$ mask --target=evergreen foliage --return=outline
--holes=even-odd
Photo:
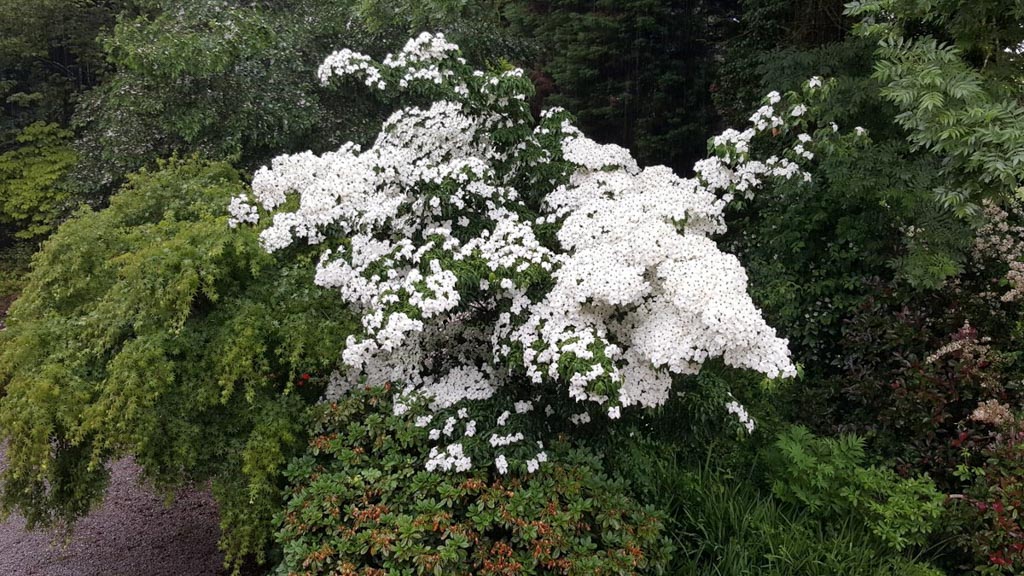
[[[130,9],[134,2],[117,0],[2,0],[0,6],[0,89],[3,104],[0,108],[0,147],[6,146],[20,130],[35,122],[69,124],[78,96],[102,80],[109,68],[97,38],[99,34],[113,26],[116,17],[121,11]]]
[[[293,484],[282,514],[282,527],[278,534],[286,558],[277,572],[307,576],[329,573],[373,574],[382,573],[477,575],[523,574],[608,575],[661,574],[673,549],[663,535],[663,520],[653,508],[640,505],[630,497],[622,480],[609,479],[595,455],[559,442],[550,447],[552,462],[536,473],[500,475],[483,470],[460,473],[425,472],[420,465],[430,445],[425,428],[415,426],[411,418],[394,415],[391,391],[380,388],[356,391],[340,401],[318,408],[307,453],[291,463],[287,473]]]
[[[546,106],[563,106],[575,115],[583,131],[600,142],[615,143],[631,149],[641,165],[665,164],[682,173],[704,154],[703,143],[713,130],[714,121],[709,88],[711,84],[713,25],[724,16],[718,3],[699,0],[648,1],[644,0],[581,2],[577,0],[547,0],[539,2],[510,2],[505,11],[518,30],[536,40],[537,50],[534,72]],[[759,99],[768,89],[755,95]]]

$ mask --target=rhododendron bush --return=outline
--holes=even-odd
[[[529,109],[532,85],[520,69],[486,72],[470,69],[444,36],[424,33],[381,62],[345,49],[328,56],[318,72],[324,84],[355,79],[371,89],[418,103],[399,109],[385,121],[375,142],[365,149],[351,143],[320,156],[311,152],[280,156],[255,174],[251,192],[237,196],[230,205],[231,226],[256,225],[267,252],[314,250],[320,255],[314,283],[337,294],[363,317],[361,334],[349,337],[326,397],[334,400],[354,386],[397,383],[401,398],[427,397],[431,412],[417,419],[439,443],[427,468],[468,470],[473,460],[457,437],[483,437],[493,448],[522,443],[524,434],[506,429],[510,415],[539,410],[582,423],[601,413],[615,419],[629,406],[656,407],[668,399],[674,376],[695,374],[710,357],[775,378],[795,375],[785,341],[768,326],[746,292],[747,277],[737,258],[720,250],[712,236],[724,231],[723,210],[735,194],[749,194],[766,178],[811,177],[794,161],[811,158],[809,134],[799,134],[788,158],[750,159],[750,140],[759,132],[781,133],[808,111],[804,103],[782,105],[780,95],[772,93],[745,132],[728,131],[713,140],[715,155],[695,165],[695,178],[682,178],[662,166],[640,168],[626,149],[589,140],[562,109],[547,109],[536,121]],[[499,398],[496,422],[471,421],[461,402]],[[730,403],[729,410],[753,427],[747,412]],[[544,459],[543,450],[525,464],[532,470]],[[502,473],[508,460],[500,453],[494,463]],[[402,413],[412,403],[398,400],[394,409]],[[807,89],[819,89],[823,82],[815,77]]]

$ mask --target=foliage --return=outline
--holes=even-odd
[[[333,149],[348,139],[362,141],[373,136],[372,129],[379,123],[382,106],[359,91],[323,92],[315,75],[321,57],[340,42],[373,53],[382,53],[419,21],[405,21],[407,14],[373,11],[370,2],[310,0],[289,0],[282,2],[228,2],[205,0],[169,1],[155,0],[140,15],[125,14],[103,44],[117,72],[84,98],[75,115],[82,134],[78,145],[83,158],[76,175],[86,191],[103,191],[123,180],[124,174],[173,153],[193,154],[254,168],[269,160],[272,152]],[[501,49],[516,50],[514,43],[503,41],[499,30],[467,29],[463,23],[462,35],[472,37],[474,46],[487,45],[486,55],[497,60]],[[431,24],[458,31],[463,13],[451,11],[433,15]]]
[[[580,2],[576,0],[547,0],[538,2],[507,2],[505,10],[515,30],[537,42],[537,53],[532,63],[531,75],[539,85],[544,105],[564,107],[575,115],[582,130],[600,142],[615,143],[630,149],[642,165],[663,164],[683,172],[704,155],[703,143],[711,131],[714,118],[711,107],[711,39],[715,20],[721,17],[721,3],[704,1],[657,1],[645,0]],[[768,91],[771,87],[757,93],[757,98]]]
[[[854,515],[830,516],[816,514],[802,506],[792,506],[758,487],[759,482],[748,459],[737,465],[734,472],[722,467],[722,451],[717,447],[706,453],[704,461],[693,461],[701,456],[648,435],[627,439],[624,434],[616,444],[618,449],[610,458],[615,464],[612,468],[626,475],[643,501],[650,502],[669,513],[668,526],[678,550],[667,573],[682,575],[751,576],[767,574],[779,576],[882,576],[937,576],[941,573],[922,562],[913,560],[907,552],[899,553],[880,543],[861,519]]]
[[[970,417],[979,404],[990,400],[1013,404],[1020,403],[1024,391],[1014,380],[1016,354],[1002,353],[1001,348],[1015,348],[1014,339],[992,340],[969,324],[955,326],[956,317],[928,316],[926,310],[941,310],[940,305],[932,300],[927,308],[890,307],[876,301],[850,322],[845,336],[850,359],[844,390],[852,426],[874,436],[874,446],[893,458],[904,471],[928,471],[946,487],[957,485],[952,474],[960,461],[962,446],[983,441],[987,431]],[[949,296],[960,306],[969,301],[964,294],[955,292]],[[930,335],[948,333],[940,339]]]
[[[4,99],[0,113],[0,151],[7,145],[21,129],[38,122],[68,125],[77,97],[84,91],[96,85],[109,69],[96,36],[113,24],[115,16],[132,5],[131,1],[65,0],[1,0],[0,6],[0,57],[0,98]]]
[[[976,564],[975,569],[979,574],[1018,574],[1024,567],[1024,541],[1021,514],[1024,509],[1024,434],[1021,430],[1021,420],[1011,417],[1008,421],[988,422],[993,428],[991,441],[981,446],[981,464],[975,466],[963,465],[957,471],[969,485],[966,498],[962,500],[963,511],[970,520],[962,538],[973,553]]]
[[[307,454],[293,461],[287,472],[292,484],[278,535],[286,557],[278,572],[301,575],[336,573],[365,574],[660,574],[671,550],[662,536],[663,522],[653,510],[641,506],[627,494],[622,483],[603,474],[599,460],[587,452],[558,443],[550,448],[551,462],[535,474],[429,473],[420,468],[429,446],[426,429],[413,424],[412,413],[395,416],[390,391],[379,388],[355,391],[339,402],[318,408]]]
[[[1022,62],[1018,53],[1022,39],[1019,30],[1004,26],[990,27],[988,22],[1024,19],[1020,6],[1009,14],[989,12],[973,23],[949,3],[883,0],[849,3],[847,13],[864,18],[859,32],[880,39],[874,76],[883,84],[881,94],[900,109],[894,120],[908,131],[908,139],[913,146],[931,151],[945,159],[940,172],[949,181],[935,190],[941,202],[963,216],[980,214],[980,198],[1005,197],[1016,192],[1024,177],[1024,110],[1018,102],[1021,94],[1018,79]],[[965,50],[984,53],[983,65],[973,66]],[[921,19],[929,25],[924,34],[912,34]],[[937,38],[933,34],[951,37],[953,44]],[[993,8],[981,5],[974,9],[983,13]]]
[[[66,213],[71,196],[62,180],[78,159],[70,145],[71,133],[55,124],[46,124],[39,122],[26,127],[15,140],[19,146],[0,155],[0,225],[9,225],[15,229],[14,236],[21,238],[33,238],[50,233],[55,227],[60,217]]]
[[[4,510],[21,512],[32,526],[74,521],[102,498],[107,460],[131,454],[157,486],[166,488],[211,478],[222,507],[223,545],[233,561],[248,553],[261,553],[271,533],[271,518],[278,508],[280,475],[290,456],[303,445],[302,414],[320,392],[293,385],[301,372],[320,374],[335,364],[339,347],[352,327],[350,318],[338,301],[309,286],[313,263],[298,256],[277,263],[260,249],[255,233],[228,230],[225,208],[230,198],[245,189],[237,172],[227,165],[175,160],[154,172],[139,172],[102,212],[84,208],[47,241],[33,263],[27,286],[12,308],[7,330],[0,335],[0,433],[8,444],[2,496]]]
[[[318,42],[318,34],[329,33],[330,12],[313,21],[318,27],[299,26],[308,13],[303,1],[236,6],[231,3],[194,0],[186,2],[153,2],[149,9],[136,16],[125,14],[103,44],[117,72],[84,99],[76,111],[76,123],[83,131],[78,146],[83,157],[76,176],[88,190],[104,190],[121,182],[126,174],[174,152],[199,153],[214,159],[259,157],[261,151],[295,146],[298,141],[307,141],[318,124],[344,120],[328,117],[315,90],[313,71],[304,55],[305,43]]]
[[[943,510],[944,497],[927,477],[900,478],[890,469],[875,466],[865,467],[864,441],[854,436],[845,436],[835,439],[814,437],[806,428],[794,427],[780,435],[776,444],[777,456],[775,460],[772,487],[773,493],[783,500],[807,507],[812,513],[825,517],[853,517],[864,523],[884,544],[898,551],[910,546],[923,544]]]
[[[457,43],[468,61],[478,65],[498,65],[505,60],[517,61],[536,50],[532,44],[537,41],[521,31],[510,27],[502,8],[508,4],[515,4],[519,0],[360,0],[350,2],[350,24],[364,27],[367,33],[374,37],[390,41],[417,34],[423,31],[443,34]]]
[[[793,90],[807,78],[813,76],[846,80],[854,77],[870,75],[870,54],[874,45],[866,41],[848,42],[848,24],[843,17],[843,0],[739,0],[734,14],[722,20],[723,31],[714,50],[719,59],[711,88],[715,108],[728,124],[734,125],[744,120],[756,106],[761,94],[769,90]]]

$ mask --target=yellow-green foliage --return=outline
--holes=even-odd
[[[77,157],[70,144],[72,133],[53,123],[37,122],[24,129],[16,139],[19,146],[0,155],[0,224],[10,224],[18,228],[14,235],[21,238],[31,238],[47,234],[52,231],[70,199],[70,194],[61,185],[61,180],[67,171],[75,164]]]
[[[104,461],[132,454],[156,485],[169,488],[191,480],[212,479],[222,500],[224,541],[230,560],[261,550],[271,534],[270,520],[278,508],[280,472],[291,455],[303,445],[302,426],[306,407],[320,395],[315,385],[295,387],[297,373],[324,374],[334,365],[352,321],[335,296],[312,285],[313,262],[285,255],[279,263],[260,248],[255,230],[228,228],[225,205],[245,187],[239,174],[227,164],[172,160],[158,171],[137,173],[104,211],[83,210],[54,233],[35,257],[28,283],[11,311],[8,330],[0,335],[0,438],[9,442],[2,494],[3,510],[22,512],[32,525],[75,519],[99,500],[105,482]]]

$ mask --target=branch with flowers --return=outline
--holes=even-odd
[[[235,197],[230,206],[231,226],[256,225],[267,252],[319,251],[316,285],[333,290],[362,316],[362,334],[350,336],[325,397],[336,399],[353,387],[397,383],[396,412],[427,404],[415,417],[439,444],[426,465],[429,469],[464,470],[473,465],[469,438],[499,453],[483,457],[503,472],[510,466],[506,448],[528,443],[509,417],[537,409],[580,425],[601,414],[614,419],[631,406],[654,407],[667,402],[675,376],[696,374],[709,358],[776,378],[795,376],[786,341],[768,326],[746,292],[747,277],[738,259],[718,248],[712,236],[725,230],[723,210],[736,194],[749,195],[767,179],[810,177],[799,164],[812,159],[813,138],[803,131],[808,108],[797,95],[770,94],[746,131],[727,130],[710,143],[712,156],[695,164],[696,177],[682,178],[663,166],[640,168],[625,148],[595,143],[576,128],[565,109],[548,109],[536,120],[528,107],[533,87],[521,70],[473,71],[443,36],[424,33],[381,62],[345,49],[329,55],[318,72],[323,84],[358,80],[368,88],[412,103],[386,119],[375,142],[365,150],[353,143],[319,156],[310,152],[280,156],[255,174],[251,192]],[[793,146],[784,157],[752,158],[751,141],[761,133],[792,133]],[[539,449],[525,454],[520,463],[533,470],[545,459],[542,440]],[[736,402],[724,407],[752,431],[754,420]],[[465,405],[490,401],[492,415],[469,414]],[[817,77],[805,86],[809,94],[824,88]],[[836,134],[834,126],[818,132]]]

